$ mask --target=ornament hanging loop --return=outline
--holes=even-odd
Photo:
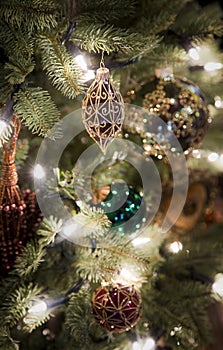
[[[102,54],[100,64],[100,68],[105,68],[104,57],[104,51],[102,51]]]

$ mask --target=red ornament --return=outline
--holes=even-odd
[[[114,286],[111,285],[99,287],[94,293],[92,299],[92,308],[93,314],[96,320],[105,328],[110,332],[121,333],[129,330],[140,320],[142,312],[142,301],[140,293],[134,286],[124,285],[118,284]]]

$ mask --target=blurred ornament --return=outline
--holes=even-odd
[[[110,332],[121,333],[129,330],[138,323],[141,317],[142,311],[142,302],[140,292],[132,285],[124,285],[118,284],[116,285],[102,286],[95,290],[92,299],[92,311],[95,318],[98,323]]]
[[[104,153],[107,147],[120,132],[121,130],[124,118],[124,103],[121,94],[118,92],[110,81],[109,69],[102,66],[97,71],[96,78],[89,88],[82,104],[82,111],[83,121],[86,129],[89,134],[99,146]]]
[[[141,88],[136,94],[131,93],[132,103],[145,107],[151,115],[155,115],[161,118],[166,124],[167,131],[172,132],[176,135],[185,155],[189,154],[194,148],[199,146],[204,137],[208,124],[209,113],[206,101],[198,86],[185,78],[176,77],[168,71],[159,70],[157,76],[151,77],[148,83],[142,83]],[[127,131],[140,136],[145,152],[145,153],[159,157],[164,155],[163,149],[159,146],[159,142],[164,144],[168,150],[168,144],[171,152],[175,153],[179,150],[171,149],[171,141],[167,138],[171,136],[164,132],[162,123],[157,128],[156,137],[154,138],[151,129],[155,126],[147,125],[148,116],[143,110],[141,111],[133,106],[125,121],[124,127]]]
[[[191,152],[194,147],[198,147],[203,139],[208,123],[208,117],[209,115],[205,99],[198,86],[185,78],[176,77],[167,75],[166,77],[155,78],[146,86],[147,92],[144,97],[143,106],[149,110],[149,112],[156,114],[164,121],[177,137],[182,147],[183,151],[187,151]]]
[[[35,200],[35,194],[28,189],[21,193],[20,189],[17,184],[18,176],[15,163],[16,145],[18,136],[20,129],[20,120],[14,116],[13,119],[14,131],[12,135],[9,148],[5,142],[3,145],[3,162],[2,173],[0,181],[0,251],[1,275],[4,276],[13,266],[15,259],[22,250],[28,239],[30,239],[35,233],[38,225],[41,219],[40,211]]]
[[[168,218],[173,224],[173,229],[182,232],[187,232],[193,229],[198,223],[203,224],[207,224],[208,218],[212,214],[213,210],[213,204],[215,199],[216,193],[216,188],[217,182],[215,176],[207,172],[207,170],[194,169],[190,169],[189,176],[189,184],[188,191],[183,210],[176,222],[173,221],[170,215]],[[172,198],[172,183],[167,183],[163,189],[163,195],[160,207],[160,212],[162,217],[165,217]],[[178,194],[180,200],[182,200],[180,191]]]
[[[134,232],[141,227],[144,221],[145,213],[145,208],[142,196],[132,186],[128,186],[124,183],[120,182],[112,183],[111,186],[105,186],[98,189],[95,193],[95,199],[97,203],[102,199],[100,206],[104,211],[108,218],[112,223],[112,227],[115,227],[121,235]]]

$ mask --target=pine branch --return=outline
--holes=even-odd
[[[18,140],[17,144],[16,159],[16,167],[18,171],[24,163],[28,156],[29,148],[29,144],[28,139],[20,139],[22,140]]]
[[[216,5],[212,5],[209,7],[202,8],[198,6],[189,6],[182,11],[177,18],[175,22],[170,28],[178,35],[176,36],[181,36],[182,40],[192,40],[196,42],[199,42],[211,36],[215,35],[221,37],[223,33],[223,25],[221,17],[222,11],[219,6],[216,9]]]
[[[39,266],[43,261],[44,256],[46,251],[42,249],[45,248],[37,241],[33,241],[28,243],[27,244],[23,251],[17,258],[15,264],[15,271],[18,275],[22,277],[26,277],[36,272]]]
[[[19,350],[19,347],[18,342],[12,339],[9,333],[6,329],[5,330],[4,328],[0,330],[0,350]]]
[[[14,28],[6,23],[2,22],[0,28],[0,47],[2,47],[6,56],[11,57],[9,56],[14,56],[18,58],[18,60],[23,58],[29,59],[33,55],[34,49],[35,38],[31,32],[22,27],[23,28]]]
[[[15,85],[23,83],[27,75],[31,73],[35,67],[35,64],[31,57],[28,59],[25,57],[20,56],[19,61],[17,56],[12,56],[12,54],[9,58],[9,62],[6,63],[4,68],[5,70],[6,75],[5,77],[11,85]]]
[[[2,0],[0,6],[0,19],[4,20],[8,23],[15,27],[21,27],[22,25],[26,26],[28,30],[33,30],[35,29],[40,30],[49,29],[56,26],[56,18],[57,8],[56,3],[50,0],[49,1],[39,0],[29,0],[25,1],[21,0],[9,0],[11,1]]]
[[[89,333],[93,322],[93,320],[91,317],[90,291],[88,289],[82,290],[82,291],[77,294],[73,294],[70,299],[66,311],[66,317],[65,326],[69,329],[70,333],[74,338],[79,346],[83,349],[91,341]]]
[[[82,92],[81,72],[79,68],[75,64],[72,60],[72,58],[65,48],[57,38],[58,37],[51,35],[46,36],[40,36],[38,41],[38,45],[41,51],[42,55],[42,60],[43,68],[46,72],[53,85],[64,95],[68,97],[73,99]]]
[[[94,1],[93,4],[91,0],[87,0],[80,3],[78,9],[78,18],[81,21],[99,21],[108,23],[108,22],[112,23],[116,22],[120,20],[122,21],[132,18],[135,14],[137,10],[137,1],[133,0],[127,0],[124,2],[121,0],[111,0],[113,1],[100,0]]]
[[[158,43],[160,39],[153,35],[145,37],[138,33],[132,33],[128,30],[108,25],[99,22],[97,23],[93,23],[86,25],[79,25],[76,30],[71,37],[71,41],[72,40],[83,49],[90,52],[99,53],[103,51],[109,54],[117,52],[121,54],[132,58],[136,57],[140,54],[151,51]]]
[[[15,109],[23,122],[33,133],[37,133],[38,135],[53,138],[56,136],[51,134],[53,126],[59,119],[59,112],[57,109],[48,92],[43,90],[39,87],[33,88],[30,87],[24,90],[21,90],[17,93],[15,98],[16,102]]]
[[[0,325],[5,326],[12,327],[16,325],[18,321],[22,319],[25,316],[30,304],[31,300],[35,297],[40,294],[41,291],[39,287],[31,283],[27,285],[22,284],[11,293],[6,295],[4,300],[2,304],[2,307],[0,311]]]
[[[54,242],[54,241],[56,234],[60,232],[62,227],[62,220],[57,220],[51,216],[48,218],[44,218],[40,225],[40,226],[37,232],[42,238],[40,238],[40,244],[47,245],[48,245]]]

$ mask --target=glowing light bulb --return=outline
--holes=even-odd
[[[181,242],[177,241],[174,242],[169,245],[169,251],[170,251],[175,254],[179,253],[179,250],[180,252],[183,248],[183,246]]]
[[[83,77],[83,81],[85,82],[91,80],[95,78],[95,71],[93,70],[87,70]]]
[[[143,245],[151,241],[152,240],[148,237],[139,237],[135,238],[132,242],[132,243],[134,247],[138,246]]]
[[[33,173],[35,178],[38,179],[43,179],[45,177],[45,173],[44,169],[40,164],[36,164],[34,168],[34,169]]]
[[[189,49],[188,53],[190,57],[190,58],[196,61],[198,61],[200,58],[199,52],[198,52],[197,48],[192,47],[192,48]]]
[[[78,226],[77,223],[70,221],[72,222],[68,222],[63,228],[63,232],[65,235],[65,236],[70,238],[74,235],[75,231],[77,231]]]
[[[43,312],[47,311],[47,304],[42,300],[38,300],[40,301],[35,302],[33,306],[29,308],[28,312],[29,314],[32,313],[34,314],[39,313],[45,313]]]
[[[212,153],[208,156],[208,160],[211,162],[215,162],[218,158],[219,157],[217,153],[215,152]]]
[[[85,70],[87,70],[87,65],[83,55],[81,54],[77,55],[74,59],[75,63],[82,69]]]
[[[212,288],[213,292],[221,296],[222,298],[223,296],[223,275],[222,273],[218,273],[215,277],[215,281],[212,286]]]
[[[219,62],[208,62],[204,65],[204,69],[207,71],[211,71],[209,72],[213,71],[218,70],[222,68],[223,68],[223,64]]]
[[[1,136],[4,131],[7,125],[7,123],[2,120],[0,120],[0,134]]]
[[[192,154],[194,158],[200,159],[201,157],[201,152],[198,150],[196,149],[192,151]]]
[[[132,346],[132,350],[155,350],[155,344],[156,346],[154,339],[150,337],[148,339],[147,337],[145,341],[142,340],[142,339],[138,341],[133,342]]]
[[[218,96],[216,96],[215,99],[215,104],[214,102],[215,107],[221,109],[219,108],[223,108],[223,103],[222,99]]]

